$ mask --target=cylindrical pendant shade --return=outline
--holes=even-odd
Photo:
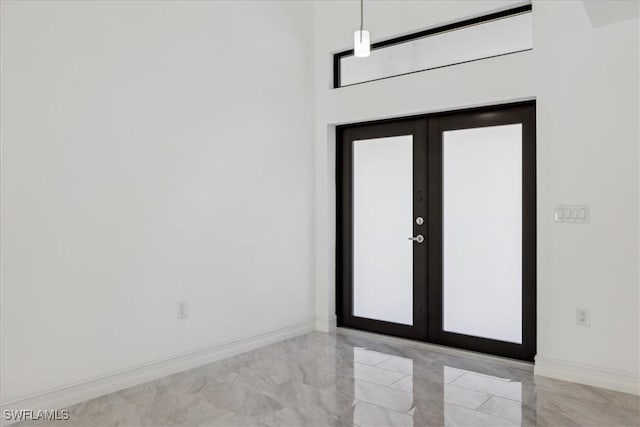
[[[361,31],[359,30],[354,32],[354,53],[356,57],[368,57],[370,53],[370,38],[369,33],[366,29]]]

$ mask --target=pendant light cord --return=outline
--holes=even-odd
[[[362,44],[362,40],[363,22],[363,1],[365,0],[361,0],[361,14],[360,31],[360,41]]]

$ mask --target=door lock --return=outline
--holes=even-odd
[[[424,223],[424,219],[421,217],[417,217],[415,221],[417,225],[423,225]]]
[[[418,243],[422,243],[424,242],[424,238],[423,235],[420,234],[415,237],[409,237],[409,241],[410,240],[414,241]]]

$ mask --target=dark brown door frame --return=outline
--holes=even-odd
[[[339,126],[336,130],[336,203],[336,301],[338,325],[419,340],[533,362],[536,351],[536,160],[535,101],[518,103],[395,119]],[[522,234],[522,345],[443,331],[442,323],[442,131],[523,123],[522,158],[523,171]],[[414,245],[414,327],[352,316],[352,236],[353,230],[352,207],[352,146],[354,140],[410,134],[414,135],[414,217],[425,216],[427,227],[427,245]],[[419,233],[414,222],[414,235]]]
[[[413,120],[402,120],[388,123],[370,124],[362,126],[338,127],[338,145],[342,148],[337,150],[337,170],[336,179],[338,188],[337,197],[337,226],[339,230],[336,248],[336,283],[350,285],[340,286],[341,291],[337,292],[338,324],[381,333],[419,340],[426,338],[426,304],[427,258],[426,245],[414,245],[413,256],[413,283],[414,301],[413,326],[357,317],[352,314],[353,300],[352,272],[353,248],[351,236],[353,235],[353,196],[352,151],[353,141],[357,140],[407,135],[411,134],[414,138],[413,149],[414,175],[413,215],[425,217],[427,213],[426,192],[426,170],[417,166],[426,162],[427,146],[416,142],[427,138],[427,128],[424,122]],[[417,230],[414,222],[414,236],[425,231]],[[338,171],[348,171],[348,173],[342,173]]]

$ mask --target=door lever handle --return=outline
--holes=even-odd
[[[418,243],[420,243],[424,242],[424,238],[423,235],[420,234],[415,237],[410,237],[407,239],[414,241]]]

